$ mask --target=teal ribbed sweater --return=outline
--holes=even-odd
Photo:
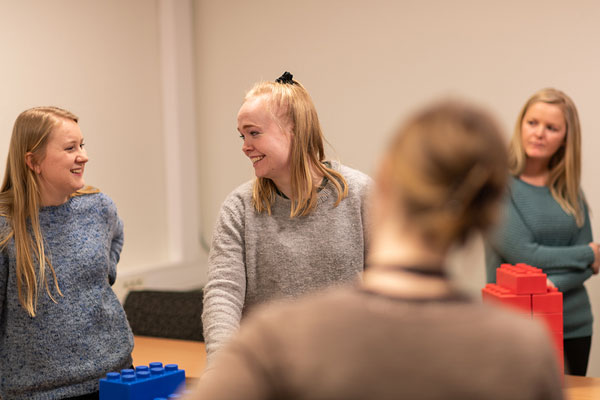
[[[567,214],[553,198],[548,187],[534,186],[512,177],[510,194],[507,199],[503,211],[503,221],[499,229],[494,232],[486,244],[486,270],[488,282],[496,282],[495,270],[502,263],[525,263],[542,269],[563,294],[564,339],[591,336],[593,319],[588,295],[583,283],[593,275],[589,266],[594,260],[594,252],[588,245],[593,240],[587,206],[584,206],[585,220],[582,227],[577,227],[574,217]]]

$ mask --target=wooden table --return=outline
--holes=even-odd
[[[135,336],[135,346],[133,352],[133,357],[134,365],[146,365],[151,362],[155,361],[159,361],[165,364],[171,363],[178,364],[180,368],[185,369],[187,378],[199,378],[205,366],[206,359],[205,346],[202,342]],[[566,375],[564,385],[565,398],[569,400],[596,400],[600,399],[600,378],[590,377],[579,377]]]
[[[600,399],[600,378],[594,377],[582,377],[566,375],[565,378],[565,398],[569,400],[595,400]]]
[[[202,342],[160,338],[139,336],[135,336],[134,339],[133,359],[134,365],[147,365],[151,362],[158,361],[164,364],[178,364],[179,368],[184,369],[188,378],[199,378],[204,368],[206,359],[205,344]]]

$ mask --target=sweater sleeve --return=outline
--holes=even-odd
[[[203,374],[193,394],[188,400],[235,400],[239,399],[252,400],[279,398],[288,398],[281,389],[286,385],[285,375],[289,369],[281,368],[282,364],[277,357],[283,353],[280,351],[282,343],[276,329],[272,329],[274,324],[286,319],[270,318],[263,307],[262,312],[255,309],[242,325],[238,334],[230,341],[216,354],[210,367]]]
[[[7,292],[8,270],[8,258],[3,250],[0,254],[0,321],[4,320],[3,319],[2,313]]]
[[[371,212],[372,206],[372,198],[371,191],[374,183],[370,179],[365,186],[361,204],[363,234],[364,240],[364,265],[368,264],[367,263],[368,252],[370,247],[370,243],[371,235],[373,231],[372,222]]]
[[[534,236],[523,220],[512,198],[508,203],[504,222],[502,227],[496,231],[492,238],[491,247],[503,259],[512,264],[524,263],[542,268],[546,271],[556,268],[568,268],[583,271],[594,261],[593,251],[585,241],[586,235],[582,234],[578,243],[566,246],[547,246],[536,243]],[[589,219],[586,218],[588,227],[589,229]],[[586,229],[584,224],[582,231]]]
[[[548,279],[563,293],[569,290],[576,288],[581,287],[586,280],[590,278],[593,274],[592,268],[588,268],[582,271],[578,270],[569,269],[559,270],[552,270],[552,274],[549,274]]]
[[[549,279],[558,287],[561,292],[565,292],[572,289],[579,287],[594,274],[591,268],[587,268],[583,270],[564,269],[556,268],[549,272]],[[584,245],[589,248],[588,244],[593,241],[591,226],[587,205],[584,205],[585,218],[583,226],[579,230],[573,242],[574,245]],[[590,249],[592,253],[592,263],[594,258],[593,251]]]
[[[238,330],[244,304],[246,288],[245,250],[244,231],[244,207],[243,200],[238,195],[231,195],[224,203],[215,227],[208,263],[208,281],[204,289],[204,299],[202,320],[208,361],[210,361],[214,353]]]
[[[123,247],[124,239],[124,234],[123,223],[118,216],[116,206],[111,200],[107,198],[109,202],[108,207],[108,218],[110,237],[110,251],[109,258],[110,262],[109,269],[109,284],[112,286],[116,280],[117,272],[117,265],[120,259],[120,255]]]

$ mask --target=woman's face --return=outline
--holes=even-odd
[[[290,153],[292,132],[290,124],[283,124],[277,121],[267,108],[267,98],[263,96],[249,98],[240,108],[237,119],[238,129],[243,140],[242,152],[252,161],[256,177],[269,178],[276,183],[289,181],[291,175],[290,160]]]
[[[545,162],[547,163],[560,147],[564,145],[566,136],[566,124],[563,112],[559,106],[542,102],[538,102],[531,105],[526,112],[521,123],[521,136],[522,144],[528,159],[533,159]]]
[[[50,134],[47,141],[43,157],[40,161],[36,161],[29,157],[28,166],[36,173],[43,205],[60,205],[67,201],[70,195],[84,186],[84,167],[88,159],[86,151],[83,147],[83,137],[78,124],[71,120],[62,119]]]

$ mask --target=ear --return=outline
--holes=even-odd
[[[391,167],[391,163],[388,157],[386,155],[381,161],[376,171],[375,180],[375,187],[377,191],[381,192],[381,194],[388,195],[391,191],[391,185],[389,181],[388,176],[390,173]]]
[[[29,169],[33,171],[34,173],[39,174],[40,172],[39,164],[36,161],[33,154],[34,153],[28,152],[25,155],[25,161]]]

